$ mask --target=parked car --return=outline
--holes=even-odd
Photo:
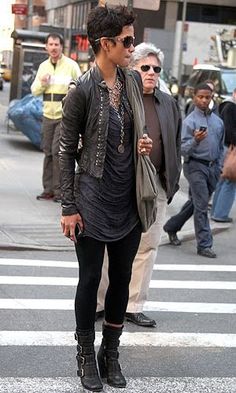
[[[171,93],[172,96],[176,99],[178,99],[179,88],[178,87],[178,82],[176,78],[172,76],[170,78],[167,73],[162,69],[161,73],[160,74],[160,79],[165,82],[165,84]]]
[[[159,78],[158,81],[157,86],[161,91],[166,93],[170,95],[171,95],[171,93],[169,89],[169,88],[166,83],[163,79]]]
[[[197,85],[209,79],[213,81],[215,86],[215,99],[217,103],[221,102],[226,98],[231,96],[233,91],[236,86],[236,68],[231,68],[223,66],[217,66],[209,64],[198,64],[193,67],[192,73],[186,83],[184,94],[184,98],[185,102],[184,106],[185,114],[187,114],[192,101],[194,90]]]
[[[11,70],[5,63],[1,63],[0,66],[0,72],[2,76],[2,78],[6,81],[10,81],[11,79]]]

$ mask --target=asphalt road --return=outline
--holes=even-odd
[[[157,329],[140,328],[126,322],[121,349],[121,360],[124,372],[128,379],[127,393],[144,391],[150,392],[207,392],[228,393],[236,392],[236,336],[235,332],[236,320],[236,284],[235,243],[232,238],[231,231],[227,231],[215,236],[215,248],[218,253],[218,258],[212,262],[196,255],[194,241],[184,242],[182,246],[177,248],[165,245],[160,247],[157,264],[153,273],[149,297],[145,307],[147,314],[157,320]],[[39,383],[41,392],[71,392],[78,391],[78,382],[76,378],[75,349],[73,338],[74,322],[73,301],[77,279],[77,266],[74,253],[70,252],[1,251],[0,268],[0,343],[1,349],[0,392],[35,392]],[[101,322],[96,323],[97,336],[101,336]],[[106,389],[108,393],[116,390]],[[49,261],[56,261],[55,266]]]
[[[211,260],[197,256],[195,240],[183,242],[182,246],[176,248],[166,244],[160,247],[150,286],[149,298],[145,306],[145,312],[157,321],[157,329],[147,329],[126,323],[121,342],[120,357],[123,370],[128,380],[127,393],[137,393],[145,391],[149,393],[236,393],[236,304],[235,223],[231,228],[214,236],[214,247],[219,258]],[[73,334],[75,326],[74,319],[73,302],[78,274],[74,251],[5,251],[1,248],[0,256],[0,393],[72,393],[82,391],[76,375],[76,365],[75,358],[76,350]],[[98,345],[101,333],[101,321],[95,325]],[[7,211],[0,211],[0,223],[7,218]],[[105,387],[104,392],[114,392],[117,390]],[[2,106],[3,96],[6,92],[5,88],[0,97]],[[231,215],[236,218],[236,206]],[[33,192],[30,201],[36,200]],[[58,214],[55,207],[52,217]]]

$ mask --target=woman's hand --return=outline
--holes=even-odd
[[[149,155],[152,149],[153,142],[151,138],[149,138],[147,134],[143,134],[143,137],[138,140],[138,144],[137,148],[138,150],[138,154],[147,155]]]
[[[61,225],[64,236],[68,237],[69,238],[76,243],[77,241],[75,235],[75,228],[77,224],[78,224],[82,232],[83,230],[83,222],[82,218],[78,212],[77,214],[66,216],[62,216],[61,219]]]

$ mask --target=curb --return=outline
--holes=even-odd
[[[64,246],[54,245],[50,246],[46,245],[28,244],[10,242],[12,243],[6,243],[2,242],[4,243],[0,243],[0,250],[4,250],[21,251],[33,250],[38,251],[73,251],[74,249],[74,245]],[[191,240],[195,239],[195,234],[194,230],[188,230],[180,232],[179,238],[182,242]],[[230,224],[226,224],[211,228],[212,232],[212,234],[216,234],[222,232],[222,231],[230,229],[232,225]],[[159,246],[170,245],[168,235],[164,234],[159,245]]]
[[[178,237],[181,241],[182,242],[192,240],[196,239],[195,238],[195,231],[193,230],[185,230],[187,231],[182,231],[178,236]],[[227,230],[231,228],[231,224],[224,224],[224,225],[211,228],[211,231],[213,235],[221,232],[225,230]],[[170,244],[169,240],[168,235],[164,235],[163,237],[162,235],[162,239],[159,245],[160,246],[166,245]]]
[[[14,251],[25,251],[29,250],[42,251],[70,251],[74,250],[74,246],[67,246],[69,247],[63,246],[56,246],[32,245],[26,244],[8,243],[0,243],[0,250],[5,250],[5,251],[9,250]]]

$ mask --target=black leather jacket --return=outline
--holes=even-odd
[[[105,157],[106,153],[106,144],[108,132],[109,110],[109,96],[107,88],[98,68],[92,68],[78,80],[76,87],[69,91],[64,101],[63,108],[63,113],[61,125],[60,150],[59,154],[60,160],[62,201],[63,215],[67,215],[76,214],[78,211],[76,207],[75,199],[78,192],[76,185],[75,164],[78,153],[78,146],[80,134],[82,135],[83,141],[83,147],[77,169],[78,173],[82,171],[98,178],[102,178]],[[178,185],[181,169],[180,139],[181,137],[181,117],[180,112],[175,100],[170,96],[156,89],[154,94],[156,101],[156,106],[161,128],[165,161],[161,170],[160,176],[163,186],[166,191],[169,202],[179,187]],[[119,76],[124,80],[125,76],[122,70],[118,69]],[[125,110],[130,111],[128,104]],[[137,74],[134,72],[135,79],[137,80]],[[83,137],[86,130],[86,138]],[[127,73],[125,77],[130,77]]]
[[[108,132],[109,112],[109,92],[98,68],[94,66],[78,80],[76,87],[71,89],[68,93],[63,104],[63,114],[61,124],[60,149],[59,155],[61,175],[61,183],[63,215],[77,214],[77,210],[75,200],[77,190],[74,188],[75,166],[75,162],[77,155],[80,134],[82,136],[83,144],[83,148],[79,159],[78,172],[85,172],[97,178],[102,178],[106,151],[106,144]],[[125,76],[121,69],[118,69],[119,76],[124,80]],[[130,111],[129,106],[124,103],[127,111]],[[86,138],[83,137],[86,130]]]

